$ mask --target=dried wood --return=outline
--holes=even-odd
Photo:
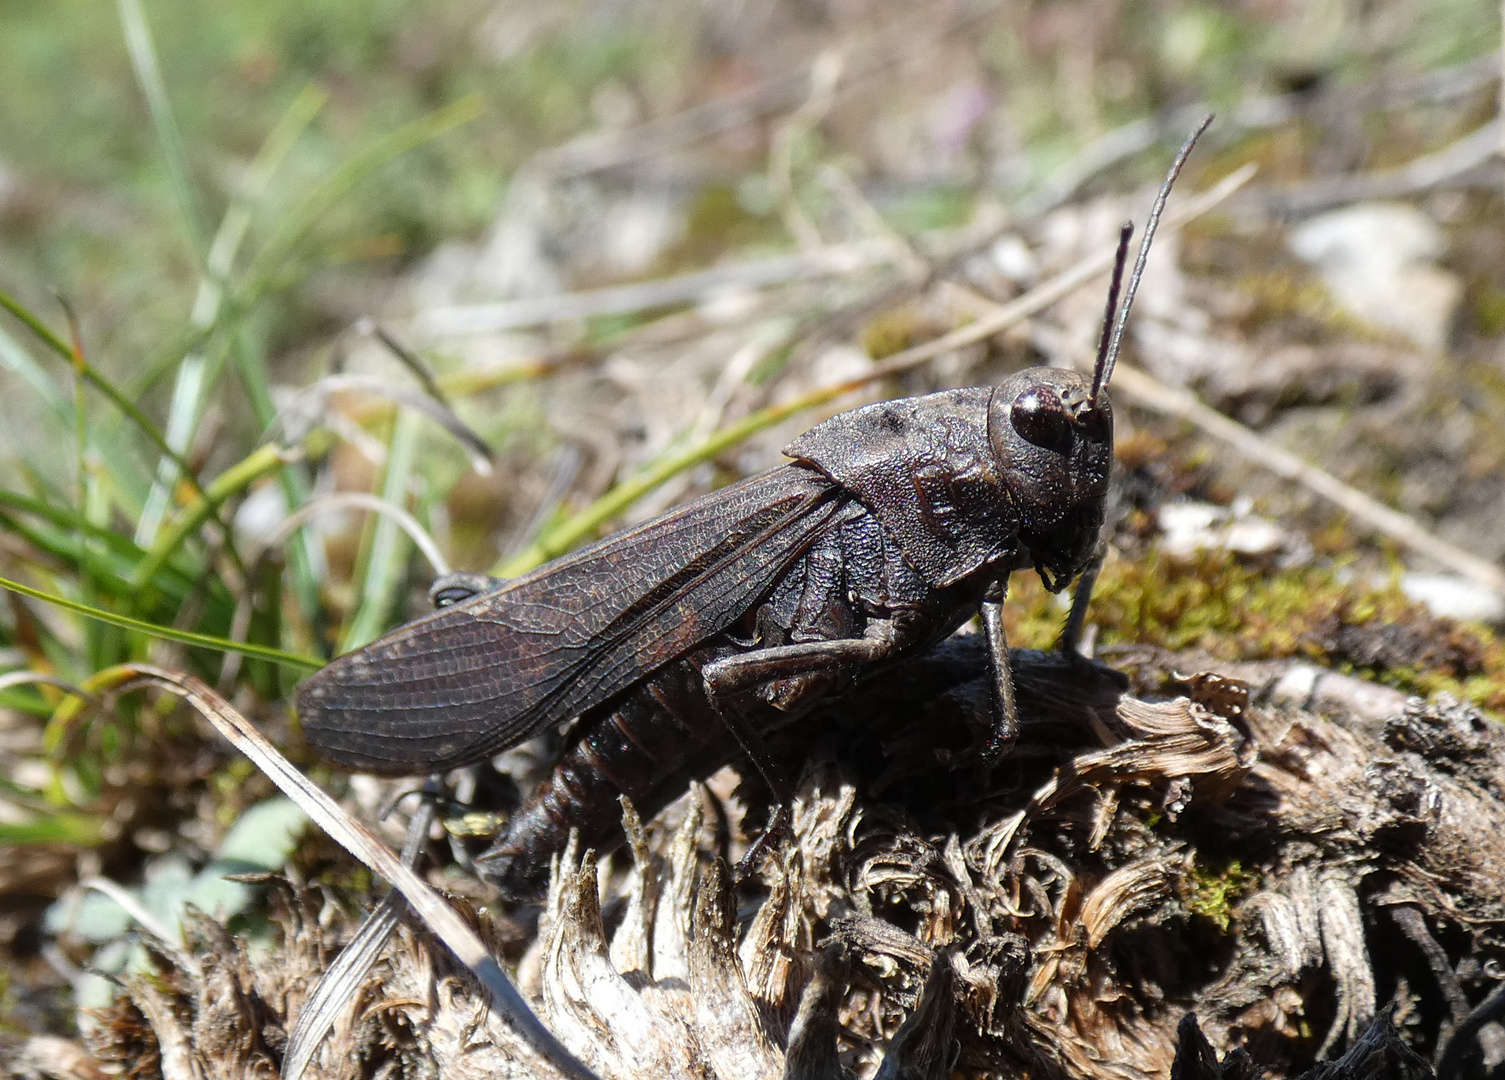
[[[1504,1038],[1487,1007],[1505,944],[1505,732],[1466,703],[1356,695],[1357,712],[1338,693],[1291,705],[1288,664],[1182,678],[1178,697],[1154,697],[1189,657],[1138,657],[1134,685],[1105,665],[1057,654],[1015,652],[1023,730],[1017,753],[989,774],[969,754],[986,727],[986,664],[978,642],[963,636],[768,740],[791,773],[802,775],[787,845],[763,862],[763,880],[734,891],[706,812],[714,797],[701,785],[645,825],[627,812],[628,847],[614,861],[572,851],[560,859],[526,970],[544,1022],[604,1079],[1039,1076],[1108,1080],[1296,1075],[1363,1080],[1430,1076],[1429,1060],[1447,1059],[1453,1076],[1484,1077],[1500,1070]],[[306,895],[289,892],[277,962],[249,964],[240,943],[204,925],[199,976],[162,959],[164,977],[129,984],[131,1002],[100,1035],[117,1053],[153,1040],[161,1075],[270,1076],[327,948]],[[373,970],[358,1008],[339,1022],[309,1074],[557,1075],[487,1010],[484,992],[406,925]],[[740,792],[756,822],[767,797],[749,780]],[[484,936],[498,940],[488,917],[469,914]]]

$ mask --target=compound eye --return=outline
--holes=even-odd
[[[1011,422],[1018,433],[1029,442],[1040,447],[1061,452],[1069,450],[1071,442],[1071,419],[1058,394],[1051,387],[1034,387],[1021,394],[1014,402],[1011,411]]]
[[[444,608],[469,599],[474,596],[497,587],[502,583],[498,580],[479,573],[458,571],[446,574],[436,579],[431,586],[429,598],[435,608]]]

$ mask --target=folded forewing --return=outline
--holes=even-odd
[[[785,466],[722,489],[480,595],[417,620],[358,650],[338,658],[304,683],[297,698],[300,717],[308,742],[334,761],[368,771],[399,773],[443,770],[486,757],[597,705],[736,621],[812,543],[853,505],[823,477],[800,466]]]

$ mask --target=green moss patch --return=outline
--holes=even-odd
[[[1099,626],[1100,644],[1146,644],[1176,651],[1197,649],[1231,662],[1298,657],[1371,678],[1421,696],[1445,690],[1497,713],[1505,713],[1505,641],[1487,627],[1435,617],[1392,585],[1379,588],[1350,581],[1340,566],[1311,566],[1282,570],[1244,562],[1227,553],[1208,551],[1182,560],[1153,548],[1140,559],[1110,559],[1099,580],[1089,618]],[[1013,593],[1012,642],[1049,648],[1065,618],[1060,604],[1032,576],[1018,575]]]

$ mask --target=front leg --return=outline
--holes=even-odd
[[[991,765],[1015,743],[1020,727],[1016,705],[1009,650],[1003,622],[1003,607],[1007,594],[1007,576],[990,587],[981,604],[981,614],[987,640],[993,688],[992,728],[981,754],[984,766]]]
[[[1081,575],[1074,590],[1069,614],[1056,648],[1073,657],[1081,655],[1082,635],[1089,605],[1097,578],[1102,568],[1106,552],[1105,541],[1101,537],[1095,545],[1091,558]]]

